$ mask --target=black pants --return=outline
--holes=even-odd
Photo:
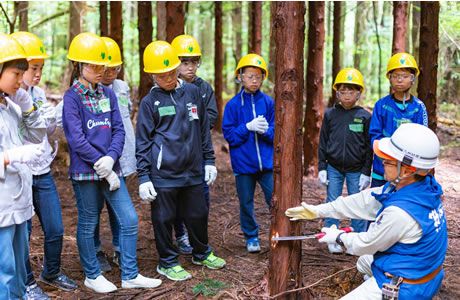
[[[160,257],[159,266],[168,268],[178,265],[178,252],[172,241],[172,231],[176,218],[183,219],[189,235],[190,243],[193,249],[192,255],[197,260],[205,260],[210,253],[211,249],[208,244],[208,206],[205,199],[203,185],[199,184],[194,186],[167,188],[156,188],[157,195],[156,199],[152,202],[151,211],[151,216],[155,237],[156,247]]]

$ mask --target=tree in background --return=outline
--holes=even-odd
[[[318,152],[319,136],[323,115],[323,81],[324,77],[323,62],[324,45],[325,37],[324,17],[325,11],[325,4],[322,0],[317,2],[309,2],[309,6],[308,49],[308,56],[306,72],[306,104],[303,127],[304,131],[303,145],[304,163],[304,175],[317,175],[318,161]]]
[[[249,26],[250,30],[249,39],[249,53],[255,53],[261,55],[262,39],[262,2],[258,1],[254,1],[250,3],[250,11]]]
[[[103,36],[107,36],[109,35],[108,24],[108,8],[107,1],[100,1],[99,4],[99,19],[100,35]]]
[[[16,13],[19,17],[19,30],[22,31],[28,31],[28,2],[26,1],[15,1],[14,4],[14,9]]]
[[[214,69],[214,85],[216,101],[218,112],[218,117],[216,123],[214,127],[217,131],[221,132],[222,128],[222,121],[223,111],[222,113],[223,105],[222,93],[223,91],[223,79],[222,75],[224,56],[222,40],[223,35],[222,28],[222,3],[215,1],[214,4],[215,26],[215,33],[214,38],[215,46]]]
[[[428,114],[429,127],[435,132],[437,128],[437,114],[436,110],[437,106],[436,96],[437,88],[437,79],[439,43],[439,34],[438,30],[439,24],[439,2],[427,2],[423,1],[419,4],[421,5],[420,28],[420,44],[419,63],[420,75],[418,79],[418,96],[425,104]]]
[[[138,20],[139,42],[139,66],[140,78],[138,96],[139,101],[148,93],[152,83],[150,76],[143,71],[144,66],[143,63],[143,53],[148,44],[152,41],[153,32],[152,13],[152,6],[151,1],[140,1],[137,3],[138,7]]]
[[[276,42],[275,101],[276,128],[274,142],[274,195],[272,201],[270,237],[277,233],[281,235],[299,235],[301,227],[300,222],[290,222],[284,213],[287,208],[297,205],[302,197],[302,113],[304,78],[303,65],[304,29],[305,2],[273,2],[273,22],[274,38]],[[271,296],[302,285],[301,276],[301,241],[279,243],[276,247],[272,247],[269,256],[269,292]]]
[[[340,58],[341,51],[340,46],[342,38],[342,21],[341,23],[342,15],[342,2],[338,1],[334,1],[334,10],[333,15],[334,13],[333,24],[333,38],[332,71],[332,78],[335,78],[341,67],[341,62]],[[328,107],[332,107],[334,105],[336,97],[335,92],[331,87],[331,96],[328,102]]]
[[[119,46],[122,59],[123,57],[123,36],[122,3],[121,1],[110,1],[110,29],[109,36],[116,41]],[[118,75],[117,79],[118,78],[123,80],[124,75],[123,68],[122,68]]]
[[[404,1],[393,1],[393,35],[392,50],[392,54],[403,52],[407,52],[406,38],[407,32],[408,7],[408,2]]]
[[[165,40],[170,43],[171,43],[174,38],[179,35],[184,34],[185,20],[184,1],[158,1],[157,4],[157,40]]]

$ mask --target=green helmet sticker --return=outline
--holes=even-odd
[[[106,55],[105,52],[101,52],[101,54],[100,54],[102,59],[104,60]]]
[[[43,53],[44,53],[44,49],[43,46],[40,46],[40,52]]]
[[[169,65],[169,60],[167,59],[166,58],[163,62],[163,63],[167,68]]]
[[[263,63],[259,60],[257,60],[257,64],[260,65]]]
[[[401,57],[400,62],[403,66],[404,65],[406,64],[406,58],[405,57]]]
[[[109,62],[110,61],[112,60],[112,56],[110,54],[108,57]]]
[[[353,78],[352,74],[348,74],[347,76],[347,80],[350,81],[354,80],[353,79]]]
[[[187,48],[190,53],[193,51],[193,45],[192,47],[191,45]]]

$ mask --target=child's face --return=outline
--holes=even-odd
[[[396,69],[390,73],[390,82],[392,89],[396,92],[402,93],[407,91],[407,90],[411,88],[412,85],[415,78],[414,74],[411,73],[410,70],[406,69]]]
[[[0,91],[11,95],[15,94],[20,87],[23,81],[23,77],[24,71],[19,69],[15,67],[8,67],[3,70],[3,71],[0,77]]]
[[[178,66],[179,77],[183,79],[188,82],[192,82],[196,76],[197,69],[198,69],[200,64],[200,60],[198,59],[181,59],[181,63],[179,67]]]
[[[177,83],[177,69],[175,69],[168,72],[159,74],[155,74],[154,73],[153,78],[157,85],[164,90],[169,91],[173,90],[176,87]]]
[[[241,82],[246,92],[254,93],[258,91],[260,88],[264,79],[263,74],[261,69],[254,67],[247,67],[244,69],[244,73],[238,75],[238,78]]]
[[[109,85],[113,83],[113,82],[117,77],[119,73],[121,70],[121,66],[118,66],[114,67],[107,67],[105,71],[104,72],[102,79],[102,83],[105,85]]]
[[[96,84],[100,82],[101,82],[106,66],[102,65],[86,64],[84,64],[81,71],[84,79],[90,83],[92,84]]]
[[[357,89],[349,87],[343,85],[341,86],[340,86],[336,93],[337,97],[337,98],[341,104],[345,109],[350,109],[354,107],[359,99],[360,95],[360,91]]]
[[[44,59],[35,59],[28,61],[29,66],[27,71],[24,72],[23,80],[26,85],[29,86],[34,86],[38,85],[41,79],[43,67],[44,65]]]

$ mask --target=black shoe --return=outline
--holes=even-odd
[[[112,268],[110,265],[106,255],[103,251],[98,251],[96,256],[100,266],[101,271],[104,272],[109,272],[113,269]]]
[[[113,263],[119,267],[120,267],[120,252],[118,251],[114,251],[113,257],[112,261],[113,259]]]
[[[44,283],[62,290],[67,291],[72,291],[78,288],[78,286],[75,281],[71,279],[61,272],[58,276],[52,279],[48,279],[41,275],[40,274],[39,280]]]

